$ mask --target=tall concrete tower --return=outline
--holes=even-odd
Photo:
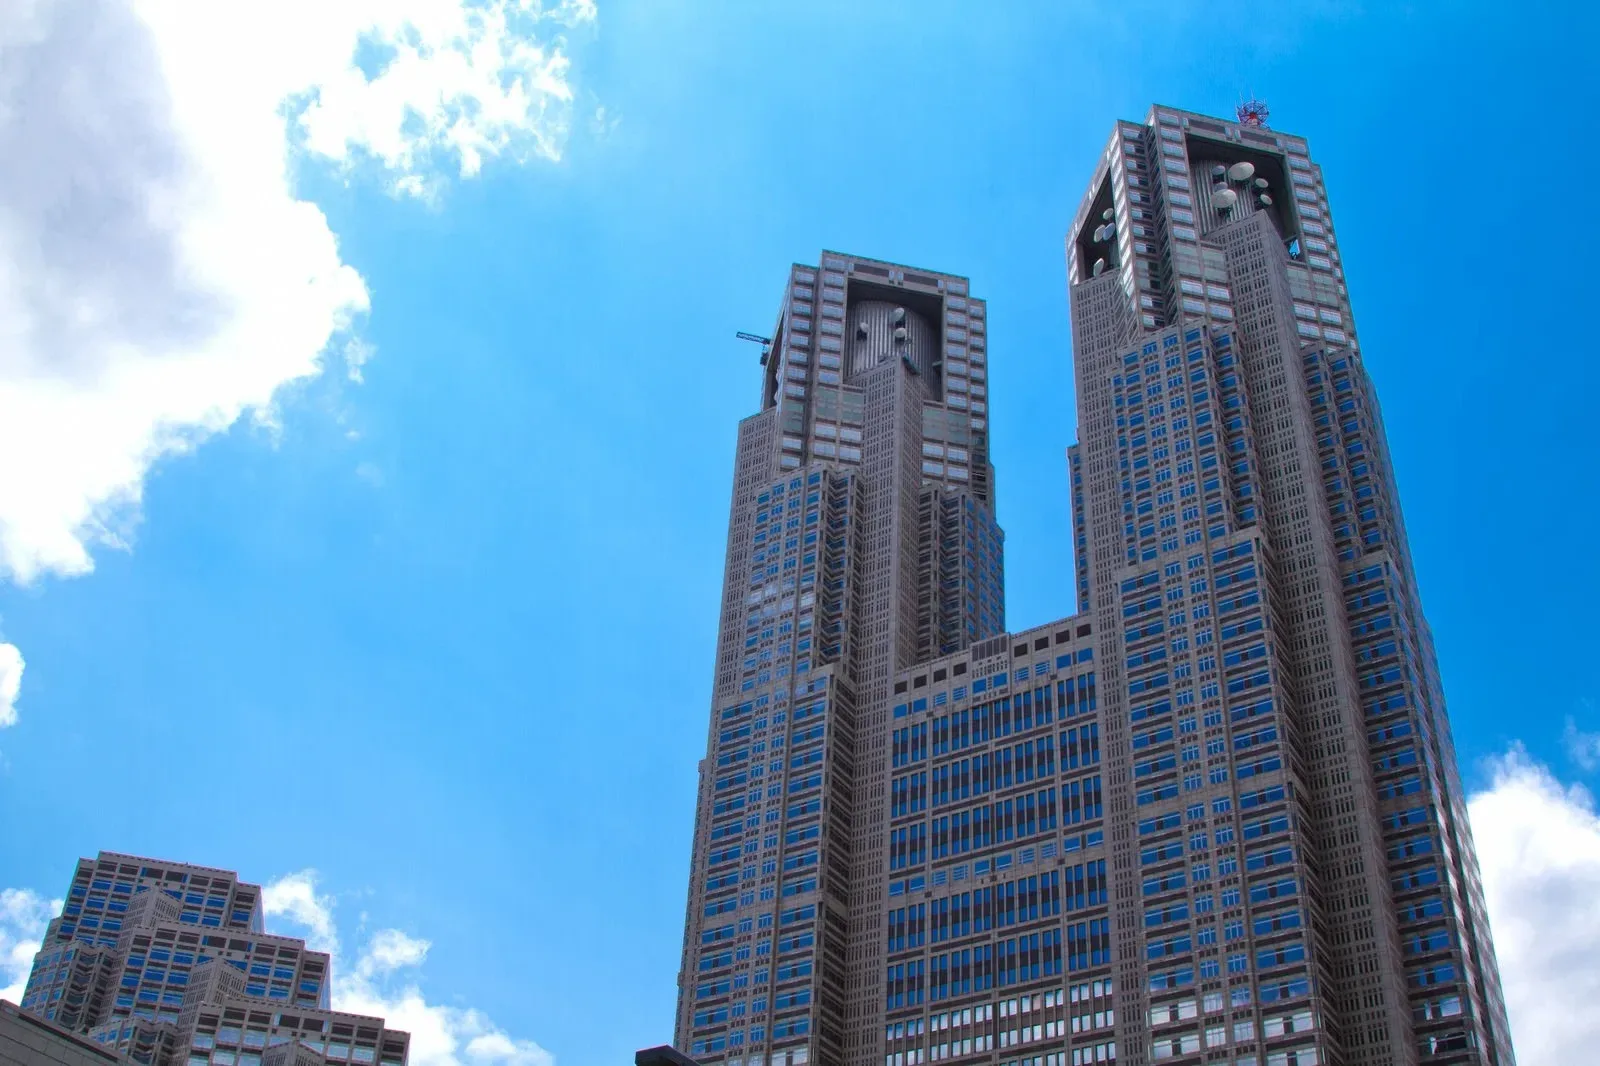
[[[994,479],[988,460],[986,311],[963,278],[826,252],[819,265],[792,268],[763,368],[760,411],[740,424],[711,722],[701,778],[677,1020],[677,1045],[707,1059],[761,1057],[772,1066],[874,1059],[881,1045],[886,875],[882,846],[888,826],[889,698],[893,674],[920,659],[967,646],[1004,631],[1001,535],[993,516]]]
[[[1232,122],[1157,106],[1142,123],[1119,122],[1104,149],[1067,240],[1081,437],[1071,462],[1081,486],[1082,584],[1099,645],[1120,1058],[1128,1061],[1196,1055],[1293,1028],[1288,1059],[1267,1052],[1264,1063],[1512,1063],[1512,1055],[1479,877],[1429,630],[1423,618],[1375,393],[1365,370],[1322,174],[1301,139],[1265,127],[1264,107],[1245,105]]]
[[[1301,139],[1267,128],[1264,107],[1247,105],[1230,121],[1163,108],[1114,128],[1067,238],[1080,441],[1068,450],[1079,614],[1007,634],[988,435],[986,316],[962,279],[834,254],[792,271],[763,375],[762,410],[740,425],[712,721],[701,781],[676,1043],[701,1061],[729,1066],[914,1066],[948,1059],[1013,1066],[1162,1062],[1240,1066],[1514,1065],[1505,1013],[1431,637],[1423,618],[1376,399],[1362,360],[1322,177]]]

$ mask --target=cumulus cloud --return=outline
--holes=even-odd
[[[553,1066],[553,1057],[534,1041],[512,1038],[479,1010],[429,1002],[420,986],[417,970],[425,963],[431,943],[396,929],[381,929],[368,936],[351,959],[341,953],[335,918],[335,899],[318,891],[316,871],[308,870],[290,874],[263,887],[263,904],[267,915],[300,927],[322,949],[334,955],[331,999],[334,1009],[385,1018],[388,1025],[411,1034],[410,1061],[417,1066]]]
[[[1600,956],[1600,821],[1593,796],[1580,785],[1566,785],[1519,747],[1490,763],[1491,785],[1470,798],[1469,808],[1519,1066],[1550,1066],[1590,1060],[1600,1039],[1600,970],[1593,961]]]
[[[0,169],[0,453],[13,458],[0,466],[0,571],[25,583],[46,572],[74,575],[91,569],[91,545],[126,545],[149,464],[229,426],[249,409],[265,409],[280,385],[317,373],[323,348],[368,305],[363,279],[343,262],[321,211],[290,194],[281,118],[249,96],[261,87],[206,71],[202,51],[124,2],[100,0],[25,0],[0,7],[0,157],[29,163]],[[256,54],[253,48],[217,49],[213,52]]]
[[[315,950],[333,953],[338,951],[337,934],[333,918],[334,900],[329,896],[317,894],[315,872],[308,870],[287,875],[263,886],[262,906],[266,916],[284,918],[300,927],[309,946]]]
[[[343,258],[323,211],[295,192],[295,168],[307,164],[376,171],[395,192],[432,196],[451,177],[472,177],[490,160],[557,159],[567,134],[573,94],[564,34],[596,19],[593,0],[278,0],[272,3],[194,3],[189,0],[8,0],[0,5],[0,160],[0,268],[0,481],[0,578],[20,582],[91,571],[96,547],[127,548],[137,521],[146,473],[161,458],[185,452],[249,415],[269,423],[275,396],[338,361],[356,382],[372,350],[352,332],[370,306],[366,282]]]
[[[375,933],[370,939],[359,960],[358,969],[362,975],[368,977],[381,976],[402,968],[418,966],[424,961],[431,946],[429,941],[413,938],[397,929],[386,929]]]
[[[19,694],[25,663],[19,649],[13,644],[0,642],[0,729],[13,725],[17,720],[16,702]]]
[[[293,164],[308,156],[348,168],[369,162],[399,191],[429,193],[445,175],[476,175],[488,158],[559,158],[572,98],[563,31],[596,18],[591,0],[568,0],[548,8],[532,0],[284,0],[270,4],[195,4],[177,0],[15,0],[0,6],[0,157],[28,163],[0,169],[0,453],[14,458],[0,467],[0,573],[26,583],[44,573],[75,574],[90,570],[94,545],[126,546],[149,465],[268,407],[281,386],[319,373],[326,350],[369,306],[364,280],[342,258],[323,212],[294,191]],[[349,370],[356,377],[371,351],[359,343],[343,348]]]
[[[568,0],[550,8],[528,0],[494,0],[485,4],[437,3],[430,0],[349,0],[335,6],[334,18],[346,21],[342,32],[318,35],[327,53],[306,57],[305,98],[296,126],[306,149],[343,165],[373,158],[391,175],[394,191],[412,194],[431,193],[440,161],[450,161],[462,178],[476,175],[488,157],[559,159],[568,128],[572,98],[568,55],[542,38],[546,29],[594,21],[596,11],[591,0]],[[273,24],[289,32],[284,44],[298,44],[301,21],[272,19]],[[309,18],[327,18],[322,0],[300,0]],[[351,63],[349,41],[358,39],[369,62]]]
[[[0,998],[15,1003],[20,1002],[33,959],[39,948],[48,922],[60,909],[62,901],[48,901],[31,890],[0,889]]]

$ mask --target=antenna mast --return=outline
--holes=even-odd
[[[1266,103],[1253,97],[1241,102],[1236,109],[1237,121],[1241,124],[1266,129],[1270,111]]]

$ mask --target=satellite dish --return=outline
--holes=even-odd
[[[1227,174],[1227,168],[1221,164],[1217,164],[1212,169],[1212,175],[1214,179],[1220,180]]]
[[[1115,233],[1115,227],[1109,223],[1105,225],[1097,228],[1094,235],[1096,242],[1102,242],[1110,240]]]
[[[1110,208],[1106,208],[1102,213],[1101,217],[1103,221],[1111,221],[1114,217],[1114,209]]]
[[[893,322],[898,324],[905,321],[906,311],[904,307],[897,307],[893,309],[891,317]]]
[[[1228,210],[1234,206],[1238,198],[1236,193],[1230,189],[1223,189],[1213,193],[1213,204],[1219,210]]]
[[[862,321],[858,323],[858,336],[865,337],[869,335],[869,327],[867,321]]]
[[[1232,165],[1227,172],[1229,178],[1236,182],[1242,182],[1251,178],[1255,172],[1255,166],[1249,162],[1240,162]]]
[[[1107,264],[1105,258],[1098,258],[1093,265],[1092,274],[1097,277],[1101,275]]]
[[[1253,185],[1258,189],[1264,190],[1268,188],[1269,184],[1267,180],[1263,177],[1258,177],[1254,179]]]
[[[1266,193],[1262,193],[1257,198],[1259,204],[1264,207],[1271,206],[1273,202],[1272,197]]]
[[[903,326],[898,326],[894,332],[894,337],[896,341],[904,341],[907,336],[907,329]]]

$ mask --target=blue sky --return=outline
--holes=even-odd
[[[1034,625],[1074,609],[1064,450],[1075,438],[1063,234],[1114,118],[1141,118],[1152,102],[1222,113],[1251,92],[1270,102],[1274,125],[1306,136],[1325,170],[1369,367],[1377,383],[1466,780],[1486,794],[1510,778],[1508,749],[1594,832],[1584,795],[1551,790],[1594,781],[1600,696],[1593,670],[1600,589],[1593,403],[1600,376],[1583,327],[1594,304],[1596,223],[1579,190],[1597,169],[1593,14],[1546,5],[1136,4],[600,3],[597,15],[534,28],[547,50],[563,31],[571,100],[530,121],[553,147],[489,152],[478,174],[386,157],[377,139],[340,152],[295,149],[293,197],[316,204],[370,299],[351,332],[335,329],[323,373],[283,372],[268,427],[243,395],[147,469],[139,508],[112,499],[123,548],[85,533],[94,572],[66,564],[0,568],[0,635],[27,658],[14,725],[0,732],[0,886],[59,895],[76,857],[107,848],[230,867],[259,882],[312,868],[346,947],[388,928],[431,942],[418,983],[431,1002],[473,1008],[568,1066],[624,1061],[634,1048],[670,1039],[697,761],[704,743],[735,424],[757,404],[757,354],[732,334],[771,326],[787,265],[833,248],[965,274],[990,306],[993,436],[1011,627]],[[353,335],[373,349],[355,382],[340,354]],[[397,175],[421,173],[432,198],[394,193]],[[0,375],[26,376],[28,352],[0,352]]]

